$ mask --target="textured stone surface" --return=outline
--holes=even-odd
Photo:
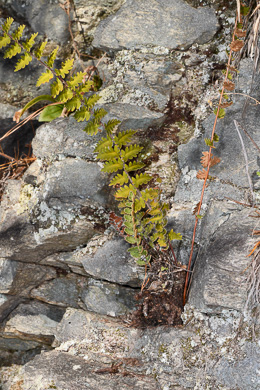
[[[136,291],[132,289],[118,285],[97,280],[89,280],[87,288],[83,289],[81,296],[83,302],[87,310],[93,311],[97,313],[110,316],[115,317],[126,314],[134,309],[136,302],[134,298],[136,294]]]
[[[96,252],[93,256],[83,256],[80,259],[86,273],[96,278],[120,284],[134,287],[141,286],[144,275],[142,268],[137,266],[134,260],[127,251],[129,245],[121,239],[115,239],[107,242],[100,248]]]
[[[93,43],[95,47],[107,50],[114,50],[138,48],[149,45],[167,47],[172,49],[181,48],[186,48],[194,43],[204,43],[212,39],[217,30],[218,25],[214,10],[207,7],[203,7],[196,9],[192,8],[188,4],[181,0],[143,0],[142,2],[135,0],[127,0],[126,2],[115,15],[112,15],[100,23],[95,33],[95,37]]]

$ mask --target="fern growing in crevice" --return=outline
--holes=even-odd
[[[69,77],[74,65],[74,59],[67,59],[58,70],[54,65],[58,52],[57,46],[46,59],[44,53],[47,43],[46,41],[34,48],[37,32],[24,42],[21,40],[25,25],[19,26],[14,33],[10,33],[10,29],[13,22],[13,18],[8,18],[0,28],[0,49],[5,48],[4,58],[12,58],[21,53],[15,67],[15,72],[25,68],[34,59],[43,65],[46,69],[37,80],[36,86],[51,82],[50,89],[52,94],[39,96],[32,100],[14,116],[18,122],[24,112],[42,100],[51,102],[40,114],[39,121],[50,121],[60,116],[73,114],[77,122],[87,122],[84,131],[91,135],[95,135],[99,132],[104,131],[105,135],[98,143],[95,149],[98,159],[104,163],[103,171],[109,174],[114,174],[109,185],[115,188],[115,198],[119,201],[124,229],[124,239],[133,246],[128,250],[139,265],[147,265],[151,259],[150,248],[167,250],[171,240],[182,238],[180,234],[176,234],[172,230],[168,233],[165,227],[167,223],[166,215],[168,206],[160,200],[161,190],[147,185],[151,182],[152,177],[143,171],[145,165],[140,156],[143,147],[132,142],[136,132],[132,130],[123,131],[116,133],[116,129],[120,122],[114,118],[103,124],[102,120],[107,113],[103,108],[94,108],[100,97],[96,92],[95,81],[90,80],[86,72],[79,72]]]

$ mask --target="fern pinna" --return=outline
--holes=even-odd
[[[38,79],[36,86],[51,82],[51,95],[41,95],[29,102],[16,116],[17,121],[25,111],[41,100],[52,102],[41,113],[39,121],[50,121],[58,117],[62,114],[73,114],[77,122],[86,121],[84,131],[91,135],[95,135],[100,131],[104,131],[105,135],[98,143],[95,150],[98,159],[104,162],[103,171],[114,175],[109,185],[116,188],[115,197],[119,202],[119,206],[123,219],[125,240],[133,246],[128,249],[139,265],[147,265],[150,260],[149,248],[167,249],[170,241],[175,239],[180,240],[182,236],[172,231],[168,233],[165,227],[167,223],[166,215],[168,206],[160,201],[160,192],[158,188],[146,187],[153,177],[142,171],[145,166],[139,155],[144,147],[132,143],[133,136],[136,132],[132,130],[124,131],[117,133],[116,129],[120,121],[113,119],[103,125],[102,120],[107,113],[103,108],[93,109],[100,97],[96,92],[95,82],[88,79],[87,73],[79,72],[66,79],[73,68],[74,59],[67,59],[58,70],[53,66],[58,52],[58,47],[45,59],[44,52],[47,42],[42,42],[36,49],[32,49],[35,44],[37,33],[33,34],[24,43],[21,40],[25,25],[20,26],[11,34],[10,30],[14,19],[8,18],[0,28],[0,48],[6,48],[3,58],[11,58],[22,53],[16,64],[15,71],[19,71],[30,63],[34,59],[41,63],[46,70]]]

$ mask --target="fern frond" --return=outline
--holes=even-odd
[[[33,33],[35,34],[32,34],[30,38],[26,40],[27,41],[22,44],[26,51],[30,52],[31,49],[35,42],[35,38],[37,37],[38,33]]]
[[[98,155],[97,158],[101,160],[106,160],[108,161],[113,160],[117,158],[120,158],[120,151],[118,147],[116,145],[113,149],[113,147],[109,147],[104,150],[101,150]]]
[[[32,58],[29,53],[26,52],[18,61],[16,65],[14,72],[15,70],[15,72],[21,70],[19,69],[25,68],[25,66],[29,65],[29,64],[32,60]]]
[[[73,93],[71,89],[67,88],[63,88],[63,89],[57,97],[57,101],[63,102],[64,103],[73,98]]]
[[[20,40],[22,36],[23,32],[25,28],[25,25],[20,25],[12,35],[13,39],[16,40]]]
[[[11,40],[9,36],[6,34],[3,35],[5,36],[0,37],[0,49],[4,47],[5,47],[10,44]]]
[[[122,150],[122,157],[125,162],[136,157],[143,148],[143,147],[136,144],[135,145],[131,145],[124,150]]]
[[[130,236],[126,236],[125,239],[128,243],[133,244],[131,245],[135,244],[139,245],[140,243],[140,239],[138,240],[134,237]]]
[[[87,81],[87,82],[79,86],[78,91],[78,93],[83,94],[84,94],[90,91],[91,87],[93,86],[93,82],[91,81]]]
[[[73,98],[67,101],[65,105],[65,106],[67,109],[67,110],[72,112],[79,109],[81,105],[81,100],[77,97],[73,97]]]
[[[55,74],[56,72],[57,76],[62,76],[60,77],[65,78],[66,74],[67,74],[71,71],[72,67],[73,69],[74,59],[69,59],[62,63],[61,69],[55,69]]]
[[[57,46],[48,57],[46,63],[50,68],[52,68],[57,55],[57,54],[59,47]]]
[[[109,185],[110,186],[114,186],[118,185],[122,186],[124,184],[128,183],[129,179],[126,173],[124,171],[123,174],[117,174],[111,181]]]
[[[98,133],[99,129],[99,123],[98,123],[94,120],[91,121],[90,120],[84,130],[86,132],[91,135],[96,135]]]
[[[47,83],[53,78],[53,74],[52,73],[48,68],[45,73],[44,73],[39,77],[37,82],[36,85],[37,87],[45,83]]]
[[[145,201],[142,197],[138,199],[135,199],[134,211],[137,212],[141,210],[141,209],[145,207]]]
[[[106,162],[105,162],[104,166],[102,170],[103,172],[112,173],[117,171],[123,169],[123,161],[122,163],[121,159],[114,159],[114,160]]]
[[[107,113],[107,111],[105,109],[101,108],[94,110],[94,118],[98,121],[100,121]]]
[[[77,72],[77,74],[70,78],[67,82],[70,88],[72,88],[74,91],[76,87],[81,83],[82,83],[83,80],[86,75],[86,73],[82,72]]]
[[[157,189],[152,188],[148,188],[146,189],[142,191],[141,190],[141,194],[143,198],[146,202],[150,200],[156,199],[159,195],[159,190]]]
[[[64,86],[62,82],[57,77],[56,81],[53,82],[51,86],[51,94],[53,97],[54,98],[58,95],[59,95],[60,92],[63,91]]]
[[[8,33],[11,26],[14,20],[13,18],[9,17],[8,17],[2,27],[2,30],[6,33]]]
[[[139,161],[135,161],[131,162],[131,161],[127,164],[125,164],[125,169],[127,172],[136,171],[143,168],[145,165],[145,164]]]
[[[111,119],[113,120],[109,120],[104,126],[105,126],[105,129],[108,135],[111,135],[116,126],[122,122],[116,119]]]
[[[143,184],[147,184],[152,178],[152,177],[145,173],[141,173],[140,175],[137,174],[136,176],[132,178],[134,186],[138,188],[140,186]]]
[[[150,218],[146,218],[145,220],[145,224],[152,223],[160,222],[163,218],[163,215],[161,214],[159,214]]]
[[[101,96],[94,94],[93,95],[86,99],[85,100],[85,105],[90,109],[94,107],[97,102],[101,97]]]
[[[74,116],[77,121],[80,122],[85,120],[89,120],[91,114],[90,113],[87,109],[86,107],[83,107],[77,111]]]
[[[39,59],[42,57],[43,53],[44,50],[47,44],[47,41],[43,41],[45,42],[42,42],[40,46],[36,49],[35,49],[34,54],[38,60]]]
[[[98,143],[94,151],[96,153],[106,149],[106,148],[111,147],[112,147],[113,143],[111,138],[107,137],[107,138],[102,137],[100,141]]]
[[[10,59],[15,56],[21,52],[21,48],[18,43],[15,43],[7,49],[4,54],[4,57],[5,59],[8,58]]]
[[[179,233],[175,233],[172,228],[171,230],[168,234],[169,239],[170,241],[175,240],[182,240],[182,235]]]
[[[115,194],[115,197],[118,198],[128,198],[130,192],[136,193],[136,190],[132,184],[128,185],[130,186],[125,185],[125,186],[120,188]]]
[[[117,137],[116,135],[114,138],[115,143],[120,147],[121,147],[128,144],[131,140],[132,136],[137,132],[133,130],[127,130],[122,132],[120,132]]]

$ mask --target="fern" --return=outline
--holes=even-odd
[[[27,66],[35,59],[45,67],[45,71],[41,74],[37,81],[36,87],[52,82],[50,86],[51,95],[41,95],[29,102],[21,112],[20,116],[29,108],[40,101],[48,100],[52,103],[44,108],[40,115],[39,121],[50,121],[58,117],[64,112],[68,115],[73,115],[78,122],[87,122],[84,131],[91,135],[95,135],[100,131],[104,131],[106,135],[101,138],[96,147],[97,159],[104,163],[102,171],[113,175],[108,185],[115,188],[114,196],[119,203],[123,219],[125,240],[133,246],[128,250],[139,265],[147,265],[150,261],[149,248],[168,248],[170,240],[182,238],[172,231],[168,234],[165,228],[167,221],[166,217],[167,205],[161,202],[159,189],[147,187],[153,178],[144,171],[145,165],[140,156],[143,147],[133,142],[133,137],[137,132],[133,130],[117,131],[120,121],[114,118],[103,124],[103,119],[107,113],[103,108],[95,108],[100,96],[95,92],[100,81],[96,79],[86,81],[87,72],[78,72],[68,77],[73,70],[74,60],[69,59],[62,63],[59,69],[54,68],[54,63],[57,58],[59,47],[55,48],[47,58],[43,57],[47,42],[45,41],[39,44],[35,43],[37,33],[31,35],[25,42],[21,41],[25,25],[19,26],[13,34],[8,33],[14,20],[9,17],[0,28],[0,49],[5,48],[4,58],[11,58],[21,54],[16,63],[15,72]]]

